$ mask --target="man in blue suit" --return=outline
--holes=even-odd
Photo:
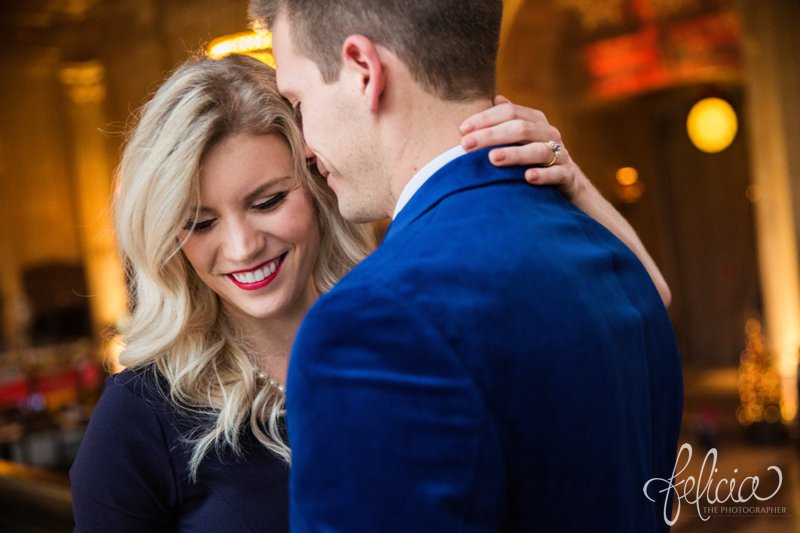
[[[464,154],[459,126],[468,115],[491,106],[502,4],[501,0],[260,0],[252,8],[271,25],[280,90],[301,113],[306,141],[338,196],[341,211],[350,220],[365,221],[391,216],[393,221],[383,245],[314,305],[300,329],[291,360],[287,385],[288,427],[293,456],[290,491],[292,528],[298,532],[590,531],[641,532],[665,530],[664,507],[647,500],[642,488],[651,477],[669,478],[673,469],[681,412],[682,385],[679,360],[668,316],[656,289],[638,259],[604,228],[570,205],[555,189],[527,187],[520,167],[495,168],[482,151]],[[558,145],[542,143],[553,164],[558,158]]]

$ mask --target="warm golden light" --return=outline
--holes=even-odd
[[[632,204],[638,202],[641,198],[644,192],[644,184],[640,181],[638,171],[632,167],[622,167],[616,171],[616,180],[617,184],[615,192],[617,198],[622,202]]]
[[[776,424],[781,421],[781,414],[785,407],[786,403],[782,397],[782,388],[781,377],[775,365],[775,360],[773,354],[767,347],[761,324],[757,319],[748,319],[745,325],[746,346],[740,356],[740,361],[738,377],[738,386],[740,401],[740,405],[736,413],[737,419],[741,425],[746,426],[761,422]]]
[[[616,179],[619,185],[624,186],[631,186],[637,183],[639,179],[639,175],[637,170],[632,167],[624,167],[617,170]]]
[[[687,132],[693,144],[700,150],[707,153],[717,153],[727,148],[733,142],[738,130],[738,121],[736,113],[729,103],[719,98],[711,97],[699,101],[692,107],[687,118]]]
[[[68,94],[74,103],[80,105],[84,105],[103,101],[106,95],[106,88],[104,82],[105,70],[101,64],[97,62],[88,62],[84,63],[78,63],[68,64],[59,71],[59,77],[61,81],[68,90]]]
[[[98,126],[107,122],[103,104],[106,92],[104,67],[96,61],[82,63],[67,63],[60,69],[59,78],[69,99],[68,114],[73,142],[72,159],[76,202],[78,210],[80,236],[83,244],[82,251],[87,283],[90,294],[92,324],[95,335],[101,336],[107,327],[113,324],[127,311],[127,297],[124,274],[117,254],[111,215],[108,204],[111,193],[111,175],[113,166],[108,158],[107,138],[98,132]]]
[[[271,48],[272,42],[272,36],[270,32],[264,31],[252,31],[233,34],[221,37],[214,40],[208,45],[208,56],[217,59],[230,54],[243,54],[251,56],[265,63],[270,66],[275,67],[275,63]]]

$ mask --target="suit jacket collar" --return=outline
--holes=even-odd
[[[384,242],[389,240],[424,214],[446,197],[461,191],[496,183],[514,181],[524,181],[524,167],[517,166],[496,168],[489,160],[488,153],[493,148],[487,148],[468,153],[450,162],[432,175],[409,201],[392,222],[385,237]]]

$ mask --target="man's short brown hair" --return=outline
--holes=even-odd
[[[461,101],[479,98],[491,98],[495,92],[495,68],[502,14],[502,0],[250,0],[250,14],[256,23],[270,27],[279,15],[291,24],[292,37],[302,53],[316,63],[326,83],[330,83],[338,79],[341,66],[340,57],[341,46],[348,35],[360,34],[392,51],[406,64],[415,80],[443,100]]]

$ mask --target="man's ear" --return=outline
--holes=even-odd
[[[345,71],[353,74],[359,78],[362,92],[368,99],[370,111],[374,114],[378,111],[380,100],[384,90],[386,77],[385,66],[381,61],[377,47],[370,39],[361,35],[350,35],[345,40],[342,46],[343,64]]]

